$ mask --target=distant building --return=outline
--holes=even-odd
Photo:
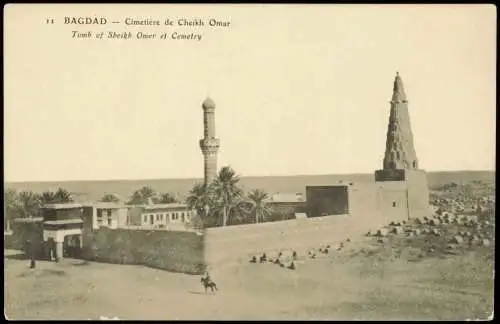
[[[41,217],[37,218],[21,219],[16,219],[13,235],[16,237],[16,245],[22,244],[29,239],[30,241],[40,245],[46,258],[54,259],[57,261],[63,259],[65,255],[76,256],[83,246],[84,235],[102,227],[115,229],[127,226],[128,211],[126,206],[121,204],[99,202],[97,203],[75,203],[47,204],[42,207],[40,212]],[[36,239],[38,234],[41,239]]]
[[[268,203],[301,203],[305,202],[305,198],[303,194],[301,193],[275,193],[269,197]]]
[[[385,153],[382,169],[375,171],[375,182],[341,184],[320,186],[306,186],[308,216],[313,217],[344,214],[402,220],[427,216],[431,213],[427,180],[425,171],[419,168],[413,141],[413,137],[410,124],[407,100],[401,77],[397,74],[395,79],[388,127]]]
[[[118,203],[100,202],[95,203],[85,204],[84,206],[93,208],[92,219],[93,229],[97,229],[101,227],[106,227],[114,229],[124,227],[128,225],[128,208],[123,204]]]
[[[176,203],[172,203],[168,204],[162,204],[140,205],[129,206],[129,213],[130,225],[155,228],[156,227],[161,227],[169,229],[182,229],[186,227],[186,224],[190,224],[192,219],[196,215],[196,211],[189,208],[186,204]]]
[[[273,212],[273,216],[270,217],[270,219],[277,220],[290,219],[295,218],[297,214],[300,214],[305,212],[306,203],[304,195],[301,193],[276,193],[271,195],[267,201],[267,204],[272,208]]]
[[[69,247],[74,247],[83,248],[83,205],[76,203],[66,203],[64,204],[50,204],[43,206],[41,214],[43,218],[43,238],[46,254],[52,258],[59,260],[63,258],[65,250]]]

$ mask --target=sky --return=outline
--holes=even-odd
[[[209,95],[216,104],[216,136],[220,139],[219,166],[230,165],[242,176],[356,173],[370,173],[382,167],[393,82],[397,70],[400,74],[408,97],[412,131],[420,167],[428,171],[449,170],[495,170],[496,70],[496,8],[492,5],[109,5],[58,5],[12,4],[4,8],[4,181],[47,181],[176,178],[202,178],[203,159],[198,142],[203,136],[202,102]],[[204,27],[124,26],[123,21],[127,18],[170,20],[201,18],[207,23]],[[131,31],[133,39],[72,39],[72,30],[83,32]],[[137,31],[148,33],[201,33],[203,40],[135,39]],[[64,16],[100,17],[123,22],[105,25],[64,25]],[[229,27],[209,27],[210,18],[231,22]],[[45,24],[48,18],[56,20],[54,24]]]

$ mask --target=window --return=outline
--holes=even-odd
[[[157,221],[160,220],[160,214],[156,214],[156,219]]]
[[[104,225],[103,224],[103,218],[102,211],[104,210],[100,209],[97,209],[97,222],[98,226]]]
[[[107,213],[108,218],[112,216],[112,211],[113,210],[109,209],[108,208]]]
[[[148,215],[144,215],[144,223],[147,223],[148,217]]]

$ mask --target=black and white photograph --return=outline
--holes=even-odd
[[[494,295],[497,8],[491,4],[8,4],[3,7],[4,127],[4,317],[9,320],[357,320],[377,321],[402,320],[493,320]]]

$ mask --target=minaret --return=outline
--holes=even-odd
[[[397,72],[394,82],[389,121],[387,133],[385,156],[383,162],[383,170],[407,169],[418,169],[418,161],[415,150],[413,140],[413,135],[411,129],[408,107],[408,103],[404,89],[402,79]]]
[[[199,141],[200,147],[204,156],[204,181],[205,185],[209,185],[215,178],[217,173],[217,156],[220,145],[219,139],[215,138],[215,104],[212,99],[208,98],[202,103],[204,122],[204,138]]]

